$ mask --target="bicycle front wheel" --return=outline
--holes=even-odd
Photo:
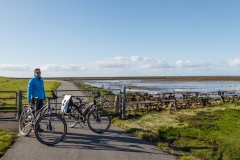
[[[25,108],[24,110],[23,108],[19,121],[19,130],[20,134],[25,136],[29,134],[33,127],[33,119],[34,115],[32,114],[30,109],[29,108]]]
[[[96,109],[93,109],[88,115],[87,122],[89,127],[92,131],[96,133],[101,134],[105,132],[110,128],[111,124],[111,119],[107,111],[104,110],[100,108]]]
[[[53,113],[51,114],[46,114],[40,117],[37,121],[35,125],[35,135],[39,142],[40,142],[46,145],[53,145],[59,143],[65,136],[67,132],[67,126],[65,121],[60,115]]]

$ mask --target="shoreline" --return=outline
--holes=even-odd
[[[159,81],[190,81],[194,82],[209,81],[240,81],[240,76],[134,76],[130,77],[120,76],[118,77],[42,77],[46,80],[63,80],[67,81],[80,80],[147,80],[152,81],[150,80]],[[30,79],[28,78],[22,78],[10,77],[6,77],[4,78],[19,79]]]
[[[240,81],[240,76],[140,76],[136,77],[64,77],[54,78],[52,79],[57,79],[74,80],[74,79],[81,80],[147,80],[152,81],[150,80],[159,81]]]

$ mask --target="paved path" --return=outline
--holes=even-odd
[[[68,132],[66,136],[66,140],[59,143],[52,147],[46,146],[38,142],[33,133],[30,133],[29,137],[20,136],[16,143],[13,146],[0,160],[10,160],[29,159],[33,160],[37,159],[48,160],[70,159],[93,160],[135,160],[133,159],[142,160],[173,160],[177,159],[173,156],[160,150],[155,146],[149,142],[144,140],[138,139],[125,132],[121,129],[112,125],[111,126],[108,132],[100,135],[92,132],[86,125],[83,129],[78,125],[74,128],[68,128]],[[62,82],[61,86],[57,89],[62,90],[66,89],[71,90],[78,89],[69,82]],[[81,93],[80,92],[73,94],[81,96]],[[69,94],[67,91],[65,94]]]
[[[17,119],[15,117],[15,113],[0,113],[0,128],[2,129],[6,129],[6,130],[16,133],[17,135],[19,131],[18,127],[19,125],[17,124],[19,124]]]

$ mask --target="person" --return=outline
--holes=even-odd
[[[34,76],[33,78],[29,80],[28,85],[27,94],[28,104],[30,105],[34,104],[33,97],[38,97],[38,101],[36,103],[36,108],[35,113],[36,115],[37,111],[43,107],[43,103],[46,102],[46,98],[44,86],[44,82],[41,76],[41,72],[40,68],[36,68],[35,70],[34,68]]]

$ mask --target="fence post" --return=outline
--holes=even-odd
[[[19,118],[18,113],[18,92],[15,92],[15,119],[19,119],[18,116]]]
[[[125,85],[122,89],[123,91],[122,104],[122,118],[125,118],[126,104],[126,87]]]
[[[56,98],[55,103],[55,113],[57,113],[58,115],[57,108],[58,98],[57,100]],[[57,90],[55,90],[56,94],[57,96]],[[59,114],[61,112],[60,110]]]
[[[119,110],[119,95],[115,95],[114,106],[114,111],[116,114]]]
[[[18,93],[18,112],[17,119],[19,119],[22,111],[22,90],[19,90]]]

